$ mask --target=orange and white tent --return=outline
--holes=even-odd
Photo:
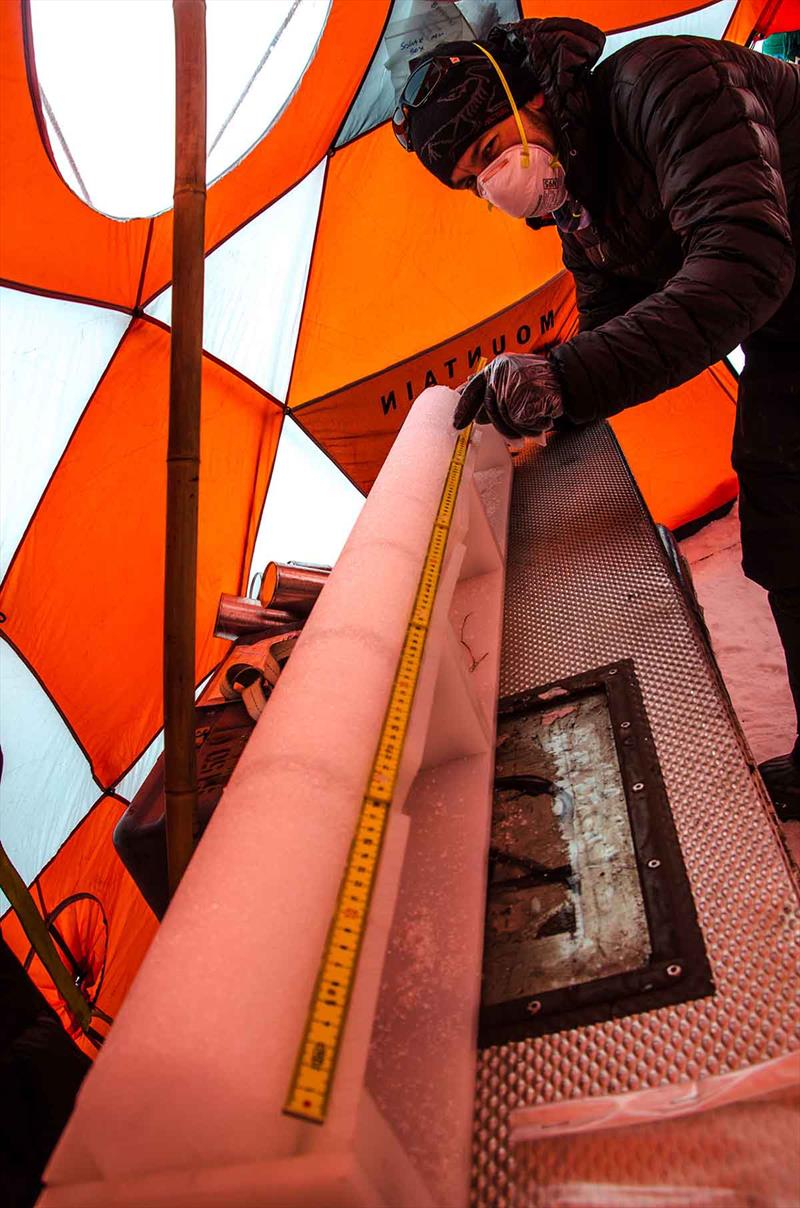
[[[170,329],[171,211],[123,221],[100,212],[79,196],[80,163],[65,164],[57,117],[42,93],[29,0],[2,0],[1,23],[0,333],[3,421],[0,652],[2,687],[2,840],[93,996],[111,1017],[115,1015],[157,924],[113,852],[111,830],[160,751],[163,564]],[[208,187],[196,679],[200,684],[227,650],[212,632],[220,592],[246,594],[253,568],[278,547],[287,519],[310,501],[319,527],[327,525],[331,498],[352,520],[359,492],[368,492],[415,395],[427,384],[463,381],[479,356],[511,349],[534,350],[569,337],[577,325],[573,290],[554,230],[537,232],[440,185],[395,143],[388,118],[394,105],[384,38],[411,9],[411,0],[317,0],[318,28],[295,77],[247,152]],[[736,378],[721,364],[684,386],[612,421],[655,518],[673,527],[698,517],[736,494],[729,456]],[[467,16],[490,8],[502,22],[525,16],[572,15],[608,30],[609,50],[652,31],[750,38],[792,25],[795,0],[493,0],[462,0]],[[2,933],[23,961],[30,948],[13,914],[5,913]],[[273,26],[288,22],[297,2],[269,0]],[[265,50],[260,44],[242,55],[242,85]],[[55,1004],[56,995],[35,959],[30,972]],[[316,551],[301,546],[280,553],[313,560]],[[141,90],[148,89],[148,63],[142,63]]]

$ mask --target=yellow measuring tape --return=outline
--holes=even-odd
[[[406,734],[445,553],[473,425],[459,433],[438,508],[377,749],[325,947],[284,1112],[314,1123],[324,1122],[366,925],[387,819],[396,784]]]

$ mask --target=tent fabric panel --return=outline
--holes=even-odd
[[[577,316],[572,278],[564,269],[551,282],[503,312],[438,345],[294,413],[307,430],[364,492],[369,491],[415,398],[429,385],[440,384],[456,387],[469,377],[482,357],[490,358],[503,352],[536,352],[568,338],[576,329]],[[526,231],[527,238],[535,243],[530,232]]]
[[[109,923],[107,941],[98,908],[85,898],[64,910],[56,921],[72,952],[94,971],[106,952],[106,964],[97,1005],[114,1019],[157,930],[158,923],[114,850],[112,835],[127,803],[114,796],[102,797],[30,888],[40,910],[42,899],[49,913],[73,894],[94,895],[101,902]],[[84,1037],[71,1029],[68,1014],[38,958],[34,958],[29,971],[33,980],[82,1049],[90,1056],[96,1056],[96,1048]],[[15,914],[10,910],[1,921],[2,936],[23,963],[31,947]],[[86,991],[93,996],[97,984],[89,984]],[[106,1025],[98,1021],[98,1031],[106,1032]]]
[[[69,189],[58,173],[42,135],[29,83],[25,49],[28,0],[8,0],[0,6],[0,137],[3,148],[3,185],[0,191],[0,278],[39,290],[95,300],[132,309],[135,304],[147,235],[147,221],[117,222],[91,209]]]
[[[723,37],[736,4],[736,0],[715,0],[704,7],[656,22],[650,22],[645,26],[613,34],[608,37],[600,61],[608,57],[626,45],[643,37],[687,35],[719,39]]]
[[[747,45],[752,38],[763,38],[773,33],[789,32],[800,28],[800,0],[739,0],[724,36],[728,40]]]
[[[15,550],[85,406],[130,322],[128,314],[40,296],[17,290],[0,288],[0,514],[0,579],[4,575]]]
[[[772,9],[767,10],[765,23],[764,34],[767,36],[774,33],[791,32],[800,29],[800,0],[777,0]]]
[[[0,746],[3,756],[2,777],[0,781],[0,838],[12,862],[26,883],[30,883],[54,854],[97,799],[98,789],[88,761],[55,707],[35,677],[7,642],[0,640]],[[8,907],[5,897],[0,891],[0,914]]]
[[[709,369],[685,384],[637,407],[631,408],[613,417],[610,422],[654,520],[673,529],[698,518],[736,497],[738,490],[737,478],[731,466],[731,449],[735,419],[736,383],[729,369],[721,364]]]
[[[283,401],[286,394],[297,338],[325,169],[325,159],[303,181],[229,239],[206,259],[203,344],[204,348]],[[171,322],[172,288],[167,289],[147,309],[147,313],[167,323]]]
[[[390,0],[334,0],[316,52],[290,101],[265,137],[233,169],[208,188],[205,243],[209,252],[299,182],[326,156],[356,92],[384,23]],[[150,301],[171,279],[172,211],[156,217],[144,282],[143,300]]]
[[[381,37],[361,88],[349,112],[336,142],[337,148],[372,129],[390,117],[395,107],[395,91],[389,71],[386,67],[387,49],[383,37]],[[519,19],[519,0],[494,0],[490,5],[481,0],[460,0],[457,7],[472,27],[478,38],[484,37],[493,24],[509,23]],[[390,35],[396,23],[407,20],[413,7],[413,0],[395,0],[384,33]]]
[[[162,621],[169,352],[169,333],[147,319],[133,322],[82,420],[28,530],[7,577],[2,607],[7,616],[6,632],[56,700],[87,753],[98,781],[108,787],[126,772],[161,726]],[[198,596],[197,681],[218,661],[226,646],[211,636],[220,592],[242,589],[282,418],[280,409],[260,392],[206,357],[203,368]]]
[[[447,190],[412,156],[402,153],[389,127],[383,126],[337,152],[330,162],[289,398],[292,408],[317,399],[461,332],[527,295],[562,269],[560,242],[553,228],[533,234],[524,224],[488,207],[470,194]]]

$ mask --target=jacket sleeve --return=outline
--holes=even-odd
[[[788,294],[794,275],[794,256],[774,123],[765,105],[744,83],[742,67],[700,42],[679,49],[655,49],[645,72],[629,61],[619,74],[612,103],[618,118],[618,135],[654,173],[662,204],[683,246],[684,264],[663,288],[592,330],[585,330],[550,354],[563,385],[566,415],[579,422],[610,415],[687,381],[764,325]]]

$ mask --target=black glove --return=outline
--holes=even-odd
[[[564,412],[559,382],[550,363],[546,358],[535,355],[501,354],[466,384],[454,415],[454,427],[461,430],[474,420],[479,423],[490,423],[508,438],[539,434],[553,427],[553,420]]]

